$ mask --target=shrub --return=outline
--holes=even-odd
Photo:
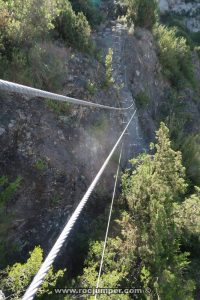
[[[39,247],[35,247],[31,253],[30,251],[30,256],[26,263],[23,264],[19,263],[14,264],[12,267],[7,267],[3,272],[2,270],[0,287],[9,294],[9,298],[14,300],[20,299],[23,294],[25,289],[30,283],[34,276],[38,271],[42,263],[43,259],[43,250]],[[52,266],[46,276],[44,281],[41,286],[38,292],[39,295],[50,294],[53,287],[55,287],[57,280],[64,275],[65,270],[60,270],[55,273]]]
[[[190,135],[186,137],[182,140],[181,146],[181,150],[183,154],[184,163],[186,167],[188,178],[195,184],[200,184],[200,138],[200,134],[196,135]]]
[[[60,11],[60,15],[56,19],[55,23],[55,27],[58,32],[60,37],[70,45],[71,45],[81,50],[87,50],[90,45],[90,39],[91,29],[89,24],[86,18],[82,12],[79,12],[77,15],[73,10],[71,4],[67,1]]]
[[[67,53],[65,48],[56,46],[49,42],[44,42],[42,43],[38,43],[27,52],[23,49],[13,51],[12,60],[10,61],[4,57],[0,57],[0,76],[6,80],[17,82],[27,85],[36,87],[46,89],[50,91],[57,91],[62,89],[65,78],[67,71],[66,64],[64,63],[67,59]]]
[[[62,38],[74,46],[76,46],[80,49],[84,49],[88,47],[90,34],[90,26],[83,12],[79,12],[76,14],[73,10],[69,0],[55,0],[51,1],[45,0],[28,0],[21,2],[20,0],[5,2],[0,0],[0,51],[5,53],[8,58],[13,48],[20,48],[24,46],[28,49],[39,39],[45,40],[44,39],[52,29],[56,28]]]
[[[40,1],[36,0],[17,1],[0,1],[0,76],[7,80],[19,82],[29,85],[33,85],[40,88],[43,87],[49,89],[51,88],[56,90],[61,88],[64,76],[65,66],[63,62],[65,60],[63,48],[60,49],[52,44],[51,43],[39,42],[39,40],[47,38],[49,31],[54,28],[53,21],[59,12],[58,10],[57,1],[53,0],[53,1],[44,0]]]
[[[94,53],[96,60],[100,63],[104,62],[103,61],[102,54],[96,47]]]
[[[86,17],[88,21],[93,27],[100,24],[103,19],[103,17],[99,9],[95,7],[91,0],[73,0],[69,1],[72,3],[73,10],[78,13],[79,12],[83,12],[83,13]]]
[[[87,50],[89,48],[90,44],[90,39],[91,29],[88,22],[86,18],[82,12],[79,12],[76,17],[75,28],[74,27],[75,41],[75,46],[79,49]]]
[[[124,279],[127,275],[130,267],[130,260],[124,257],[124,252],[120,251],[123,247],[123,241],[119,238],[108,238],[106,248],[104,259],[104,263],[101,276],[99,288],[115,288],[122,285]],[[84,268],[83,275],[79,279],[79,285],[84,286],[89,286],[95,289],[97,281],[99,268],[99,262],[101,258],[103,246],[103,242],[95,242],[91,242],[89,246],[89,251],[87,260],[85,262],[86,267]],[[128,300],[130,296],[126,295],[118,295],[116,299],[116,295],[104,295],[102,298],[100,295],[100,299],[106,299],[104,300],[115,299]],[[92,296],[88,297],[88,295],[83,297],[83,299],[91,300],[95,298]]]
[[[105,62],[106,72],[105,80],[103,84],[103,86],[107,88],[108,87],[115,82],[114,81],[114,80],[112,76],[113,69],[112,68],[113,51],[110,47],[106,56]]]
[[[192,50],[194,46],[194,41],[192,40],[191,33],[187,28],[184,23],[183,20],[183,18],[179,16],[175,16],[170,14],[166,14],[161,16],[161,22],[168,27],[172,28],[176,28],[176,36],[179,37],[183,37],[186,39],[187,45],[189,45]]]
[[[87,88],[88,92],[92,95],[95,94],[96,90],[96,86],[95,83],[90,80],[88,80],[87,83]]]
[[[1,38],[5,46],[20,47],[21,44],[26,45],[28,47],[38,38],[44,38],[48,31],[54,27],[53,22],[52,22],[58,13],[57,5],[57,1],[39,0],[27,0],[23,2],[19,0],[11,1],[4,1],[0,1],[1,12],[4,16],[4,18],[1,17],[0,22],[0,26]],[[8,52],[8,49],[5,50]]]
[[[56,91],[62,89],[67,71],[65,62],[67,61],[67,53],[63,46],[57,46],[50,42],[42,42],[44,43],[39,43],[34,46],[30,51],[28,55],[27,72],[28,72],[27,76],[31,83],[30,73],[32,78],[32,82],[31,84],[39,88],[43,88],[51,91]]]
[[[190,32],[190,37],[193,41],[195,44],[199,45],[200,43],[200,32]]]
[[[47,106],[57,114],[59,115],[62,114],[69,114],[70,108],[70,104],[66,102],[62,102],[53,100],[47,100],[46,102]]]
[[[150,100],[148,94],[147,95],[146,91],[141,91],[143,92],[139,92],[135,98],[137,106],[141,107],[139,108],[143,108],[145,107],[149,104]]]
[[[61,196],[60,198],[59,194],[54,194],[51,199],[52,204],[55,205],[57,205],[60,201],[61,203]]]
[[[10,183],[9,182],[8,177],[4,176],[3,176],[1,177],[0,178],[0,186],[1,190],[0,195],[0,206],[4,205],[12,196],[19,187],[20,187],[22,179],[19,175],[16,180]]]
[[[195,84],[190,48],[187,44],[185,38],[176,36],[176,29],[174,28],[170,29],[165,26],[161,25],[156,25],[154,28],[154,34],[157,41],[160,61],[163,67],[163,71],[166,76],[171,82],[174,86],[179,87],[188,82],[194,86]]]
[[[138,26],[144,27],[150,29],[152,28],[156,21],[157,7],[157,1],[155,0],[126,0],[127,6],[128,6],[127,15],[129,22],[133,22]]]
[[[41,159],[40,159],[36,161],[35,166],[38,170],[42,171],[47,169],[48,167],[48,165],[46,161]]]
[[[195,235],[200,236],[200,205],[199,207],[200,199],[200,189],[199,187],[195,187],[195,193],[191,195],[191,196],[181,203],[175,206],[175,219],[178,226],[180,228],[184,231],[185,236],[188,237],[188,235]]]
[[[194,49],[199,57],[200,59],[200,46],[196,46]]]
[[[51,90],[57,90],[61,89],[63,81],[65,77],[66,69],[65,61],[66,57],[64,48],[56,46],[49,42],[45,42],[51,37],[49,33],[52,32],[56,33],[56,30],[52,31],[55,26],[61,37],[71,46],[76,47],[82,50],[86,50],[90,45],[90,27],[85,16],[81,12],[76,15],[71,6],[68,0],[57,0],[50,1],[46,0],[38,1],[40,0],[10,1],[4,1],[0,0],[0,76],[4,79],[21,83]]]

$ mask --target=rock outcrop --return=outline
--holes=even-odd
[[[168,13],[170,12],[175,15],[181,16],[183,17],[183,21],[186,26],[190,31],[195,32],[199,32],[200,30],[200,5],[199,1],[191,1],[186,2],[183,0],[160,0],[160,10],[162,14]]]

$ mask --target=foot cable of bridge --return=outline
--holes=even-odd
[[[110,224],[113,208],[114,201],[115,197],[117,184],[119,173],[120,166],[122,154],[123,146],[123,144],[122,144],[120,152],[118,164],[115,181],[114,186],[111,203],[109,214],[106,231],[103,248],[101,260],[100,265],[97,282],[95,295],[94,299],[96,300],[97,298],[98,293],[97,290],[99,288],[99,284],[102,271],[103,264],[106,247],[108,235]]]
[[[80,214],[88,200],[92,192],[99,181],[105,169],[114,153],[121,141],[124,135],[135,115],[136,111],[135,110],[125,128],[108,156],[85,194],[67,223],[64,228],[45,260],[41,266],[38,272],[34,278],[32,282],[26,291],[22,299],[23,300],[32,300],[37,292],[44,279],[55,259],[60,251],[62,247],[73,227]]]

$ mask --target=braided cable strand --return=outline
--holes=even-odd
[[[74,98],[53,93],[30,87],[6,81],[0,79],[0,90],[8,91],[9,92],[13,92],[21,94],[24,94],[33,97],[37,97],[46,98],[58,101],[73,103],[73,104],[80,105],[95,107],[103,109],[107,109],[121,111],[130,109],[133,105],[133,103],[130,107],[124,108],[120,108],[103,105],[97,103],[89,102],[87,101]]]
[[[72,228],[79,216],[82,210],[91,194],[99,180],[105,169],[107,165],[115,151],[123,137],[133,118],[136,112],[136,110],[135,110],[128,123],[107,158],[99,171],[85,194],[77,207],[67,223],[64,228],[53,247],[49,253],[47,257],[41,266],[38,272],[31,283],[22,299],[23,300],[32,300],[34,297],[43,281],[45,276],[50,268],[56,257],[60,251]]]
[[[119,158],[117,170],[116,175],[113,192],[111,204],[109,213],[109,217],[108,219],[106,231],[103,248],[101,260],[100,265],[97,282],[96,287],[96,291],[94,299],[96,300],[97,298],[97,290],[99,287],[100,279],[102,271],[103,264],[106,247],[108,236],[108,235],[110,224],[112,213],[113,207],[116,191],[117,184],[119,172],[121,159],[122,156],[123,144],[122,144],[120,153]]]

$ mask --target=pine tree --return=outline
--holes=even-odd
[[[124,0],[127,5],[127,17],[129,22],[134,22],[135,25],[143,27],[150,29],[152,28],[156,21],[157,7],[158,5],[157,0]]]
[[[9,295],[9,299],[13,299],[17,300],[21,298],[33,278],[38,271],[42,263],[43,259],[43,250],[39,247],[35,247],[33,251],[31,252],[29,257],[26,263],[16,263],[11,267],[9,266],[4,270],[0,272],[0,287],[5,293]],[[46,275],[45,279],[40,288],[37,295],[41,296],[42,295],[51,293],[52,288],[56,285],[57,280],[64,275],[64,271],[60,270],[55,273],[52,266]]]
[[[187,267],[189,263],[188,258],[188,253],[180,253],[180,247],[179,243],[180,237],[178,229],[174,219],[174,203],[180,201],[180,197],[185,192],[187,185],[185,181],[185,170],[182,164],[181,153],[173,150],[169,139],[169,131],[165,125],[161,122],[161,126],[156,135],[157,140],[157,144],[150,147],[156,151],[154,155],[146,155],[132,161],[135,169],[130,176],[128,173],[123,176],[123,182],[124,194],[128,202],[134,223],[140,236],[138,243],[137,254],[141,261],[141,279],[145,286],[149,286],[157,296],[164,300],[167,294],[167,299],[191,299],[192,292],[194,288],[194,282],[184,278],[183,272]]]
[[[186,227],[191,230],[192,224],[196,224],[196,232],[199,233],[199,208],[194,217],[190,220],[192,212],[194,214],[194,208],[198,206],[199,196],[196,194],[184,202],[183,201],[187,186],[185,176],[185,169],[182,164],[182,160],[181,153],[174,151],[171,147],[168,128],[162,122],[160,128],[156,134],[156,144],[151,144],[151,149],[155,154],[142,155],[131,161],[133,167],[123,175],[122,180],[123,197],[127,202],[129,207],[128,212],[123,213],[117,223],[121,225],[121,230],[116,238],[109,239],[107,247],[103,270],[101,278],[101,287],[107,287],[108,283],[111,287],[134,287],[151,290],[151,294],[141,296],[147,299],[166,299],[170,300],[179,299],[193,299],[193,294],[195,287],[194,281],[187,274],[189,267],[189,252],[181,252],[180,244],[182,239],[182,233]],[[83,274],[79,280],[87,286],[95,286],[96,282],[103,243],[97,242],[92,242],[90,248],[89,255],[86,261],[86,267]],[[99,299],[109,299],[103,297]]]

